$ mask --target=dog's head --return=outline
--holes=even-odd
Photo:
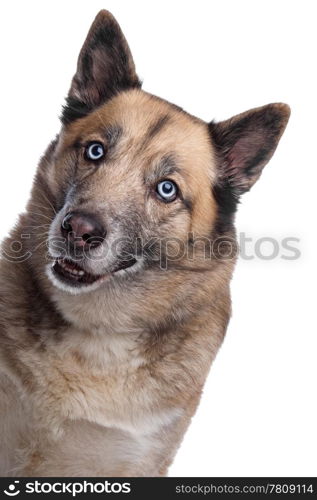
[[[289,107],[284,104],[272,104],[252,110],[220,123],[206,123],[186,113],[176,106],[142,91],[129,48],[117,22],[107,11],[101,11],[94,22],[79,56],[77,71],[73,79],[62,117],[63,127],[57,140],[50,149],[38,174],[38,186],[33,193],[39,197],[39,189],[45,191],[55,212],[49,231],[49,252],[54,262],[48,266],[49,277],[58,288],[74,293],[99,288],[106,280],[132,276],[143,268],[160,265],[162,256],[168,253],[161,242],[166,240],[173,248],[181,249],[180,262],[195,238],[213,238],[231,233],[234,214],[240,195],[251,188],[272,155],[283,132],[289,116]]]

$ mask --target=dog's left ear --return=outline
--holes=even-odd
[[[227,188],[232,189],[236,197],[249,190],[260,176],[263,168],[271,158],[286,127],[290,114],[290,109],[288,105],[280,103],[276,103],[253,109],[222,122],[209,124],[209,130],[220,160],[219,181]]]
[[[119,25],[110,12],[103,10],[98,13],[92,25],[79,55],[76,73],[73,78],[61,119],[65,125],[86,115],[112,97],[120,91],[142,86],[136,73],[132,56],[128,45]]]

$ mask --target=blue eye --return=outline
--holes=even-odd
[[[92,142],[86,147],[85,152],[85,156],[87,160],[93,161],[97,161],[101,159],[105,156],[105,151],[104,147],[101,143],[97,142]]]
[[[161,198],[166,202],[171,202],[175,200],[177,196],[178,192],[178,190],[177,186],[173,181],[169,180],[165,180],[158,183],[156,189],[157,192],[160,197]]]

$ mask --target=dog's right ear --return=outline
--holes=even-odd
[[[71,86],[61,118],[62,123],[66,125],[75,120],[83,117],[119,92],[126,89],[140,87],[141,83],[138,78],[131,53],[129,47],[118,23],[108,11],[103,10],[98,13],[91,27],[79,56],[76,73],[73,78]]]

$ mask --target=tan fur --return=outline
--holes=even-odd
[[[174,108],[167,103],[153,96],[138,90],[121,94],[106,105],[98,109],[86,118],[73,123],[61,138],[60,147],[61,154],[72,144],[80,138],[85,141],[102,139],[102,134],[96,133],[96,129],[102,131],[107,127],[118,123],[123,125],[126,132],[122,148],[114,159],[115,171],[116,175],[111,181],[116,183],[115,187],[126,186],[128,173],[133,183],[133,178],[143,169],[147,168],[149,163],[166,152],[171,151],[182,160],[182,177],[176,177],[180,182],[180,186],[185,188],[192,197],[200,197],[199,204],[195,204],[194,211],[189,228],[201,235],[208,235],[215,215],[215,204],[210,192],[210,183],[215,181],[216,177],[215,165],[212,159],[213,152],[211,148],[211,143],[204,123]],[[139,149],[139,144],[156,116],[165,115],[169,117],[169,124],[144,148]],[[104,185],[96,178],[93,194],[93,200],[104,195]],[[121,166],[117,162],[119,154]],[[58,169],[56,175],[58,179]]]
[[[3,257],[0,266],[0,476],[156,476],[165,475],[198,404],[207,374],[224,337],[230,314],[229,286],[235,259],[206,258],[202,242],[215,232],[218,209],[212,190],[219,178],[218,156],[205,123],[164,101],[138,89],[130,89],[119,93],[84,117],[65,126],[40,163],[27,210],[3,246]],[[146,241],[154,236],[160,241],[172,236],[189,249],[188,235],[194,235],[198,242],[194,255],[184,254],[165,269],[139,261],[135,267],[116,273],[106,272],[100,286],[85,293],[74,294],[55,285],[48,273],[47,240],[59,234],[62,219],[69,210],[81,210],[98,214],[108,229],[107,242],[134,230]],[[170,178],[178,184],[184,198],[167,205],[159,201],[153,191],[162,159],[170,154],[177,168]],[[121,135],[103,163],[97,169],[83,158],[83,145],[90,141],[106,142],[106,129],[120,127]],[[97,274],[111,267],[117,255],[111,254],[102,260],[85,263],[90,273]],[[13,241],[21,242],[21,250],[11,259],[10,249]],[[114,19],[104,12],[95,23]],[[155,125],[163,116],[165,125],[155,131]],[[79,92],[74,79],[71,92]],[[31,239],[22,239],[26,231],[31,233]],[[235,243],[234,232],[226,235]],[[129,72],[135,72],[130,60]],[[93,251],[96,258],[100,249]]]
[[[27,400],[28,409],[24,408],[24,418],[32,430],[27,436],[23,435],[23,421],[21,427],[20,448],[12,452],[10,468],[1,473],[24,475],[153,475],[164,474],[194,411],[211,362],[222,340],[230,309],[228,286],[233,262],[227,262],[219,269],[193,275],[187,271],[145,272],[135,281],[140,285],[109,283],[108,287],[80,296],[70,295],[52,287],[44,273],[38,275],[43,287],[52,298],[57,309],[71,326],[60,326],[55,335],[45,330],[38,332],[38,338],[30,340],[24,326],[19,333],[20,350],[12,352],[17,333],[7,326],[5,336],[6,371]],[[62,133],[55,156],[60,158],[60,162],[48,164],[50,188],[57,191],[65,173],[65,156],[69,147],[78,140],[98,139],[101,127],[118,123],[128,131],[108,170],[115,169],[116,175],[110,177],[105,168],[92,178],[84,197],[89,199],[85,207],[92,203],[99,208],[103,206],[105,191],[115,193],[115,197],[107,202],[117,206],[133,183],[137,184],[139,177],[160,154],[171,151],[182,160],[183,170],[176,180],[195,201],[192,217],[182,213],[165,232],[184,239],[189,230],[201,236],[207,235],[215,217],[215,207],[209,184],[216,177],[211,146],[204,124],[158,99],[137,90],[122,94],[88,117],[75,123]],[[175,328],[172,336],[149,335],[138,323],[157,325],[172,306],[181,316],[191,316],[191,310],[198,306],[200,312],[197,318],[187,320],[185,328]],[[10,301],[7,325],[12,317],[23,315],[23,308],[18,311],[13,303],[16,288],[23,288],[23,264],[2,262],[3,274],[12,273],[15,277],[14,282],[2,278],[1,295]],[[136,151],[153,118],[163,113],[171,115],[170,123],[141,154]],[[168,207],[158,207],[151,199],[146,209],[150,218],[156,220],[158,208],[164,212]],[[34,203],[43,206],[43,217],[52,216],[50,204],[40,195]],[[85,451],[79,462],[73,463],[82,445]],[[219,309],[210,305],[210,297],[222,304]],[[44,258],[41,250],[33,257],[40,261]],[[180,309],[179,305],[187,301],[190,296],[188,307]],[[82,444],[80,438],[85,429],[86,438]]]

